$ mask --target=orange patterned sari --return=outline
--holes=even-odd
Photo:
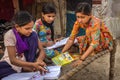
[[[85,52],[89,46],[93,46],[94,50],[94,52],[98,52],[103,50],[106,49],[112,49],[113,47],[113,39],[108,29],[101,20],[93,16],[92,16],[91,20],[88,26],[86,27],[83,26],[83,25],[76,21],[73,27],[72,34],[71,32],[70,39],[73,40],[76,38],[77,37],[78,42],[79,43],[80,53],[80,54]],[[81,36],[78,36],[78,38],[77,35],[77,34],[80,28],[86,29],[85,30],[85,35]]]

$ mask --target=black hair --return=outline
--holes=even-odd
[[[92,9],[90,4],[86,2],[80,2],[77,6],[75,12],[76,13],[80,12],[81,13],[85,14],[86,15],[90,15],[91,13],[91,11]]]
[[[31,16],[29,12],[25,11],[21,11],[17,12],[13,18],[14,25],[15,24],[16,24],[20,26],[20,27],[25,25],[31,22],[32,20],[33,22],[33,17]]]
[[[42,6],[42,10],[43,14],[55,13],[56,15],[56,8],[54,4],[50,2],[49,3],[47,2],[43,4],[45,5]]]

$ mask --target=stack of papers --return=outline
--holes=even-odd
[[[44,75],[44,79],[51,80],[58,79],[60,75],[61,71],[61,66],[49,66],[48,68],[50,73],[46,73],[46,75]]]
[[[61,71],[61,66],[48,66],[49,72],[49,73],[44,74],[46,75],[41,75],[40,72],[33,72],[19,73],[15,73],[8,76],[2,79],[3,80],[54,80],[59,78]]]
[[[15,73],[8,76],[2,79],[3,80],[43,80],[43,76],[39,75],[39,73],[37,72],[28,72],[24,73]]]
[[[68,37],[66,38],[65,38],[57,42],[53,45],[49,47],[45,48],[48,49],[52,49],[60,47],[66,44],[68,39],[70,38]],[[74,43],[77,43],[77,39],[75,39]]]

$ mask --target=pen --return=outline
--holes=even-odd
[[[47,66],[44,66],[44,69],[48,71],[46,72],[49,72],[49,70]]]

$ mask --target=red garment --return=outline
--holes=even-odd
[[[34,3],[34,0],[23,0],[23,5],[24,7],[30,5]]]
[[[14,14],[14,8],[12,0],[0,0],[0,19],[4,19],[5,20],[10,21]],[[6,1],[7,1],[7,2],[6,3]]]

